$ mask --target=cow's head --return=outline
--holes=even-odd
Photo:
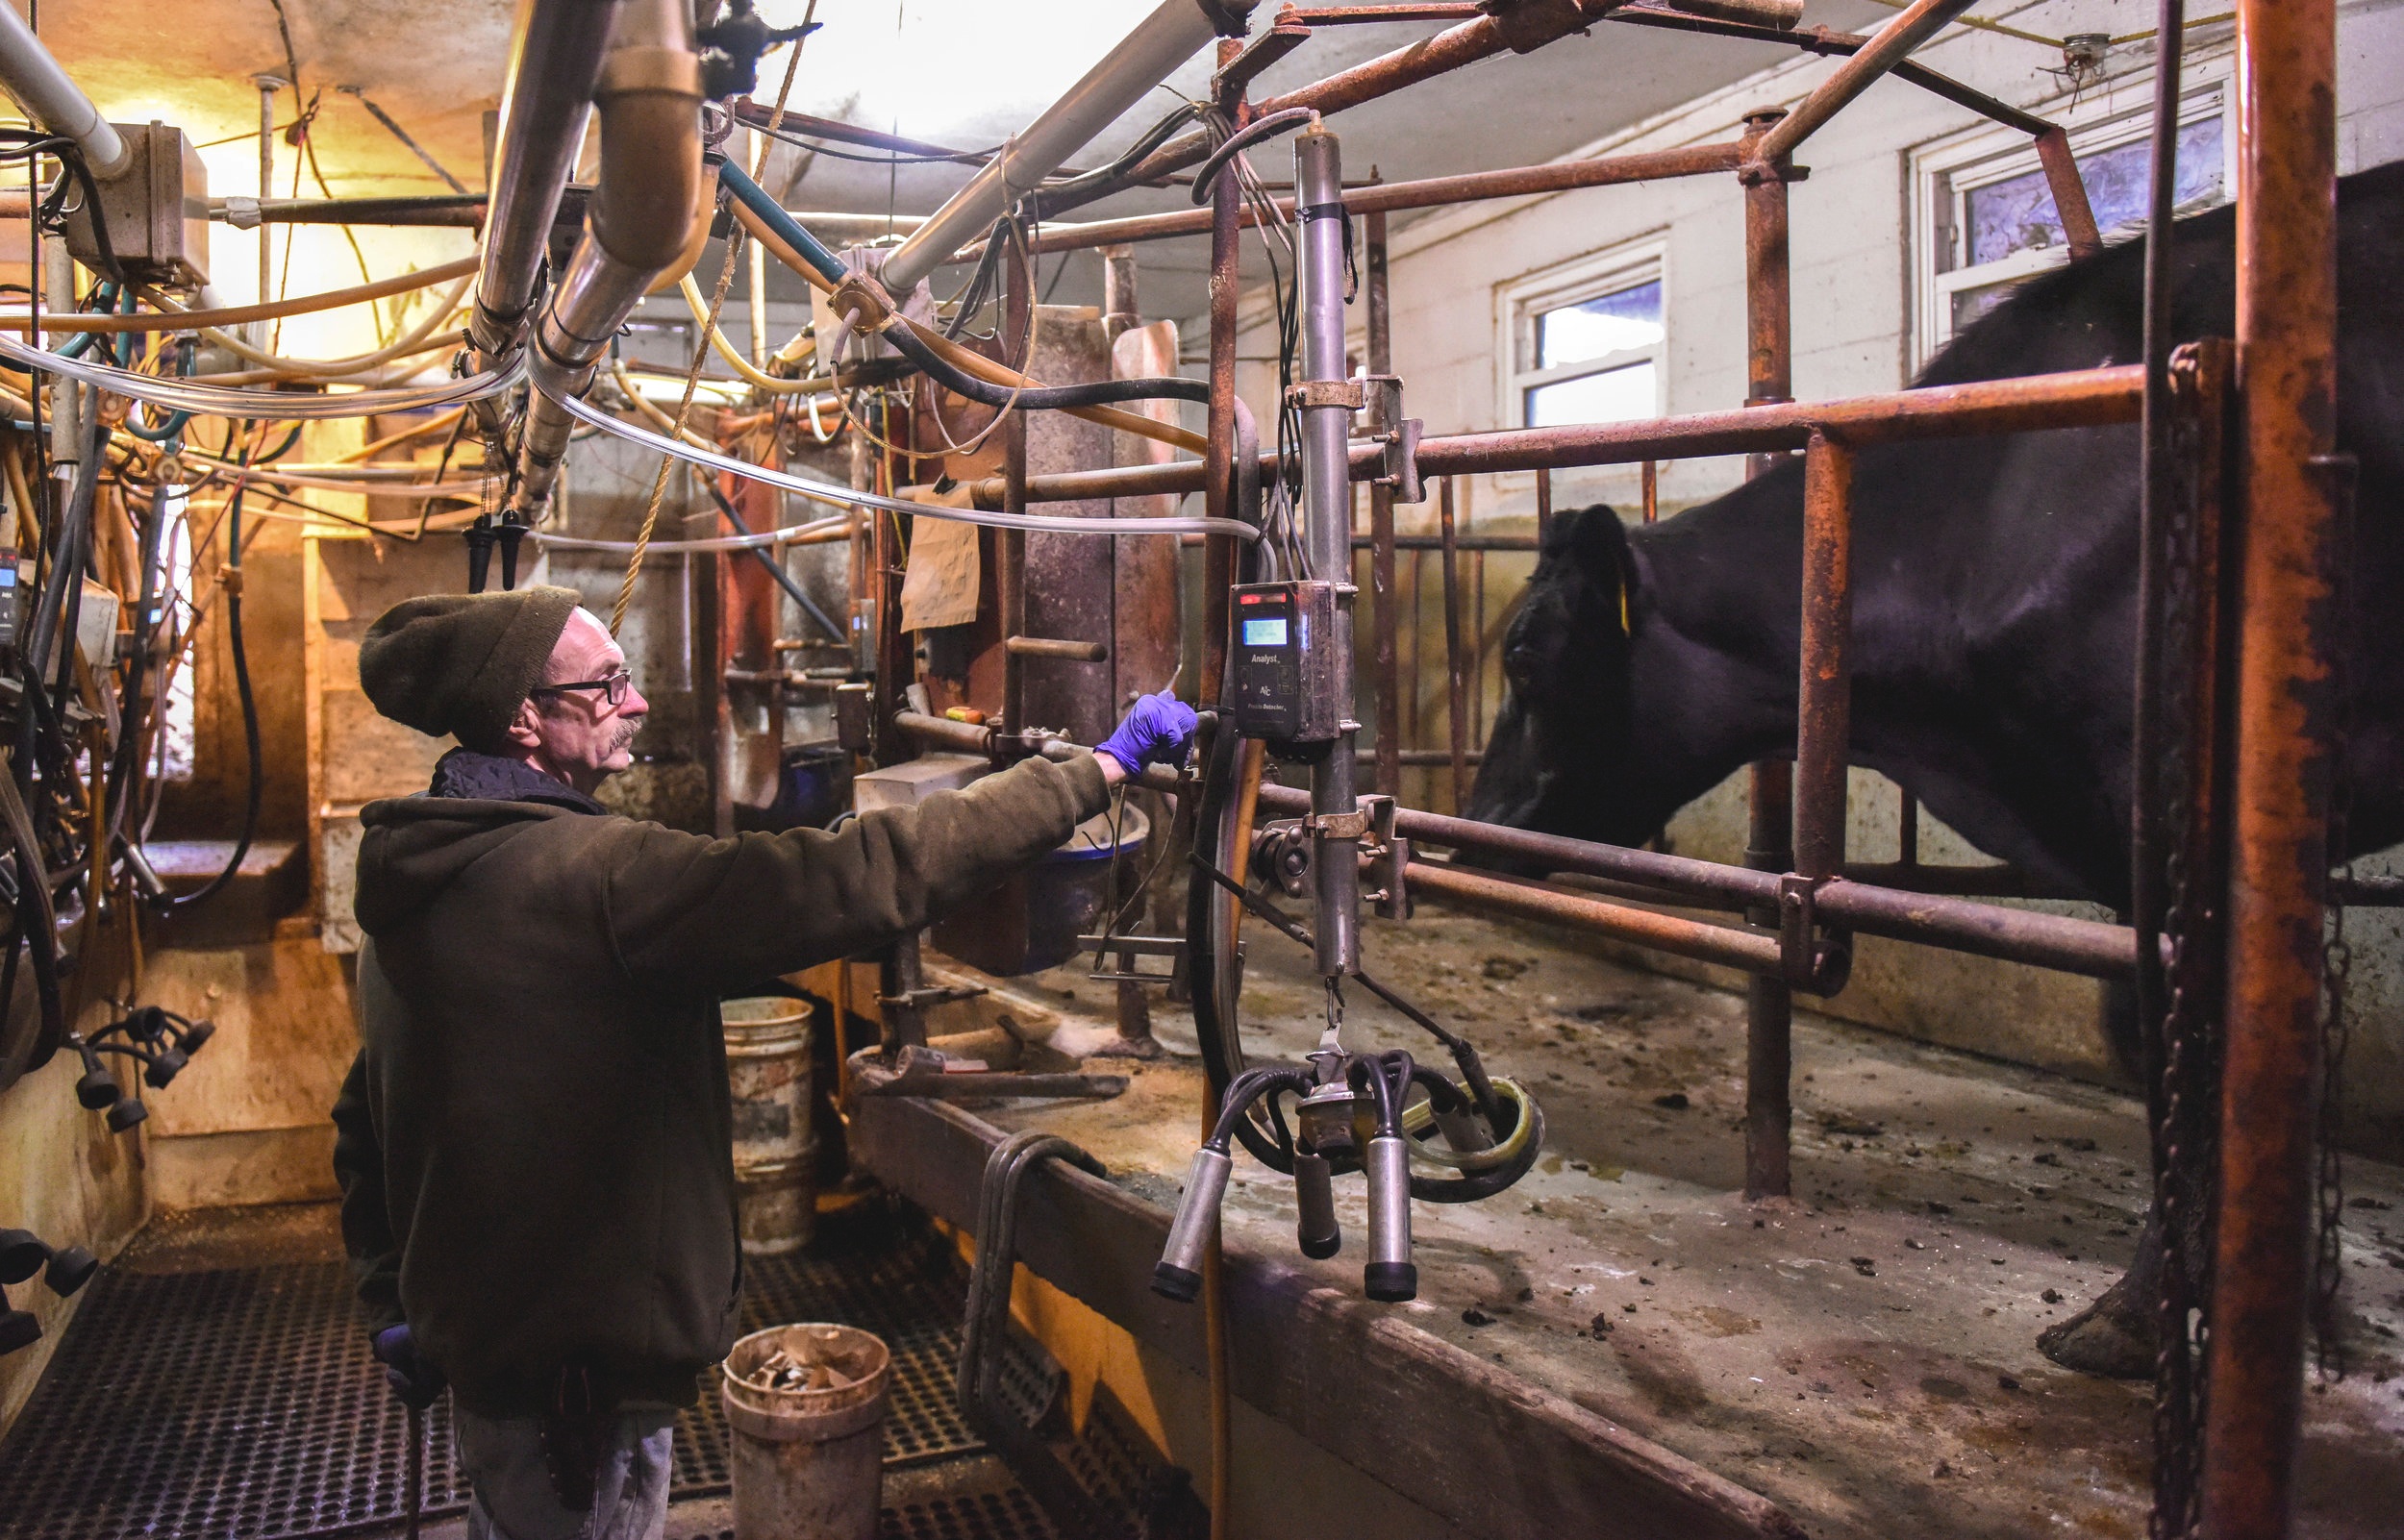
[[[1634,564],[1620,519],[1611,508],[1598,506],[1557,513],[1549,523],[1535,571],[1504,639],[1503,664],[1509,689],[1487,744],[1465,814],[1478,820],[1621,844],[1638,844],[1654,832],[1662,815],[1653,799],[1631,797],[1627,779],[1630,716],[1630,627],[1637,617]]]

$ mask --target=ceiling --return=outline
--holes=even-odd
[[[36,24],[54,54],[113,118],[172,122],[208,148],[213,191],[247,193],[256,186],[257,73],[297,71],[303,98],[318,105],[309,135],[326,186],[336,194],[446,191],[441,182],[341,87],[359,87],[470,188],[483,183],[483,114],[499,103],[513,11],[508,0],[176,0],[174,31],[126,25],[126,9],[93,0],[41,0]],[[1149,0],[815,0],[821,30],[805,44],[790,96],[792,108],[961,148],[989,147],[1029,120],[1115,41]],[[1541,161],[1790,56],[1787,48],[1602,24],[1526,57],[1503,55],[1340,115],[1348,173],[1400,179]],[[805,168],[781,148],[764,180],[793,207],[878,213],[930,211],[968,174],[961,165],[864,163],[817,155]],[[1325,29],[1263,78],[1254,94],[1270,95],[1435,33],[1438,23],[1391,23]],[[1191,314],[1202,306],[1200,242],[1188,239],[1145,251],[1143,307],[1152,313]],[[1807,21],[1848,29],[1872,25],[1891,12],[1871,0],[1811,0]],[[1061,268],[1051,297],[1066,304],[1098,300],[1098,260],[1076,253]],[[1161,91],[1105,135],[1079,163],[1105,159],[1175,103]],[[1186,206],[1185,192],[1177,188],[1134,191],[1079,215]],[[763,63],[759,99],[773,101],[791,53],[780,49]],[[811,0],[762,0],[761,12],[779,25],[798,20]],[[1200,57],[1169,84],[1189,95],[1203,90],[1209,62]],[[279,141],[276,193],[291,195],[296,155]],[[1255,157],[1265,178],[1280,181],[1285,151],[1274,145]],[[300,104],[288,89],[277,98],[278,126],[292,121]]]

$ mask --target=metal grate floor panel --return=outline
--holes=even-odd
[[[291,1540],[389,1524],[402,1514],[407,1416],[387,1391],[356,1319],[349,1277],[339,1264],[310,1263],[172,1275],[105,1274],[95,1281],[26,1410],[0,1448],[0,1528],[10,1540]],[[799,1320],[845,1321],[883,1335],[895,1354],[892,1409],[887,1425],[888,1465],[927,1463],[982,1449],[953,1406],[953,1371],[964,1279],[956,1252],[923,1232],[814,1255],[747,1260],[742,1330]],[[676,1496],[722,1493],[728,1481],[725,1427],[713,1390],[683,1414],[676,1446]],[[468,1495],[452,1460],[446,1402],[429,1415],[427,1513],[463,1510]],[[1030,1528],[950,1529],[911,1519],[898,1534],[1049,1534]]]

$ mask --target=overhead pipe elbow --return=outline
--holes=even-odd
[[[545,387],[579,396],[589,387],[596,365],[625,319],[646,292],[686,259],[703,228],[702,77],[685,0],[627,0],[610,53],[599,68],[595,101],[601,131],[600,182],[588,208],[584,229],[537,326],[529,366],[537,381],[520,444],[518,485],[513,506],[528,519],[547,502],[573,427],[573,419],[545,394]]]
[[[104,181],[124,172],[132,162],[132,147],[61,66],[15,9],[0,6],[0,86],[42,127],[75,141],[91,175]]]
[[[605,63],[596,98],[600,121],[601,180],[588,211],[587,230],[610,257],[621,264],[655,274],[667,268],[687,249],[699,217],[696,195],[702,180],[698,109],[703,99],[700,60],[688,48],[640,46],[615,49]]]
[[[616,26],[621,0],[523,0],[519,10],[493,157],[490,201],[468,335],[487,366],[521,342],[545,256],[556,212],[585,134],[597,82]]]

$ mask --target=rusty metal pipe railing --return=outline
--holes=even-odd
[[[1033,658],[1098,663],[1108,660],[1110,649],[1103,642],[1010,634],[1004,640],[1005,653],[1012,657]]]
[[[1815,905],[1822,921],[1842,929],[2016,962],[2104,978],[2124,977],[2135,969],[2136,942],[2129,928],[1939,895],[1891,890],[1841,880],[1820,887]],[[1519,830],[1440,814],[1399,808],[1395,830],[1416,844],[1525,860],[1558,872],[1600,878],[1651,891],[1650,903],[1723,909],[1775,907],[1781,886],[1778,874]],[[900,733],[923,745],[972,754],[991,754],[994,729],[902,709],[890,719]],[[1308,791],[1264,782],[1257,803],[1264,815],[1299,816],[1312,808]],[[1172,794],[1181,789],[1175,774],[1156,766],[1137,779],[1149,788]],[[1740,947],[1713,959],[1751,971],[1758,950]],[[1064,760],[1088,750],[1056,738],[1041,747],[1044,757]],[[1579,926],[1578,909],[1555,907],[1540,917]],[[1628,940],[1644,922],[1607,917]],[[1758,936],[1775,954],[1774,934],[1706,927],[1729,934]],[[1460,867],[1432,863],[1429,869],[1462,880],[1472,875]],[[1423,882],[1415,862],[1411,881],[1427,892],[1440,890]],[[1466,896],[1472,888],[1456,880],[1448,890]]]
[[[1756,149],[1760,160],[1772,163],[1786,161],[1808,137],[1937,32],[1969,9],[1974,0],[1918,0],[1883,28],[1762,138]]]
[[[1483,15],[1252,107],[1254,117],[1299,107],[1329,115],[1513,49],[1512,35],[1494,15]],[[1209,136],[1198,131],[1183,135],[1160,148],[1109,186],[1095,187],[1084,202],[1190,167],[1205,159],[1215,147]],[[1620,0],[1577,0],[1578,26],[1603,18]],[[1234,61],[1231,54],[1222,56],[1222,68]]]
[[[1576,189],[1724,172],[1736,167],[1738,145],[1732,142],[1383,184],[1347,189],[1345,204],[1353,214],[1378,214],[1502,198],[1542,195]],[[1212,211],[1204,209],[1043,227],[1030,244],[1037,254],[1207,234],[1212,227]],[[983,255],[982,240],[954,254],[953,262],[973,262]],[[1282,214],[1291,217],[1295,199],[1289,193],[1273,200]],[[1246,227],[1257,227],[1262,216],[1247,206],[1240,217]]]
[[[1457,811],[1466,807],[1468,793],[1466,691],[1462,632],[1454,480],[1446,477],[1440,485],[1440,544],[1446,668],[1448,751],[1453,807]]]
[[[2337,0],[2239,0],[2237,40],[2242,135],[2238,158],[2237,297],[2243,506],[2236,522],[2241,615],[2236,683],[2235,825],[2228,897],[2229,981],[2221,1103],[2220,1182],[2207,1366],[2201,1531],[2221,1540],[2278,1540],[2292,1531],[2296,1496],[2316,1119],[2321,1084],[2324,908],[2337,707],[2333,648],[2346,632],[2337,585],[2342,466],[2335,458],[2337,306],[2335,238]]]
[[[1851,690],[1849,659],[1852,451],[1839,441],[1815,433],[1806,450],[1797,749],[1793,776],[1795,871],[1806,878],[1829,879],[1841,872],[1845,857]]]
[[[1413,859],[1408,865],[1408,881],[1415,897],[1434,896],[1521,918],[1563,925],[1588,933],[1757,974],[1778,973],[1783,965],[1779,940],[1775,933],[1688,919],[1541,884]]]
[[[2137,421],[2141,404],[2141,363],[1993,381],[1974,382],[1814,403],[1791,403],[1637,422],[1489,432],[1423,439],[1416,459],[1422,477],[1538,470],[1802,449],[1816,430],[1858,448],[1875,443],[2111,425]],[[1180,461],[1029,477],[1029,503],[1187,493],[1204,489],[1204,460]],[[1371,481],[1384,473],[1383,446],[1356,442],[1349,451],[1353,481]],[[971,487],[979,507],[998,507],[1000,479],[985,478]]]
[[[2062,223],[2068,251],[2073,260],[2094,255],[2102,250],[2102,237],[2065,130],[2051,124],[2035,137],[2035,146]]]
[[[1819,919],[1838,928],[2107,979],[2124,976],[2135,966],[2135,935],[2127,927],[1933,894],[1886,889],[1841,880],[1822,885],[1814,900]],[[1415,844],[1522,861],[1547,871],[1578,873],[1657,888],[1661,903],[1677,907],[1683,899],[1702,899],[1711,907],[1770,908],[1779,902],[1779,874],[1409,809],[1396,811],[1396,831]],[[1290,817],[1309,810],[1307,795],[1297,789],[1264,783],[1258,803],[1265,813]]]
[[[1761,142],[1785,115],[1779,111],[1749,113],[1744,121],[1743,164],[1739,174],[1743,198],[1747,328],[1747,411],[1768,410],[1791,399],[1791,314],[1788,185],[1794,173],[1783,163],[1765,163],[1758,155]],[[1784,1197],[1791,1192],[1791,992],[1785,977],[1757,975],[1747,980],[1745,1193],[1748,1198]],[[1779,874],[1793,868],[1793,769],[1788,762],[1770,758],[1751,764],[1747,778],[1748,832],[1743,861],[1749,869]],[[1773,452],[1754,454],[1747,461],[1747,479],[1770,473],[1784,456]],[[1775,904],[1749,908],[1747,918],[1756,925],[1774,928],[1781,922],[1780,908]]]

